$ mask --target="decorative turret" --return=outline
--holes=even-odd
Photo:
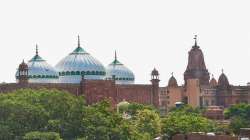
[[[159,79],[159,72],[154,68],[152,72],[151,73],[151,77],[152,81],[154,79],[156,79],[154,80]]]
[[[189,52],[188,64],[186,70],[184,74],[185,85],[187,84],[187,80],[190,79],[199,79],[201,85],[209,85],[209,80],[210,78],[209,73],[206,67],[202,50],[200,48],[197,44],[197,37],[195,34],[195,39],[194,37],[195,42],[194,46],[192,48]]]
[[[151,76],[152,90],[152,102],[155,107],[159,107],[159,92],[158,94],[159,90],[159,80],[160,82],[159,77],[159,72],[154,68],[155,69],[151,72]]]
[[[218,84],[215,78],[214,79],[214,75],[212,75],[212,79],[210,80],[209,85],[212,87],[216,87]]]
[[[18,76],[16,78],[18,83],[21,84],[27,84],[28,82],[28,66],[24,61],[23,59],[23,62],[19,65],[18,72]]]
[[[168,82],[168,87],[178,87],[177,81],[173,75],[173,73],[171,73],[172,76],[170,78]]]
[[[218,86],[221,88],[228,88],[230,86],[227,76],[225,75],[223,70],[222,69],[222,73],[219,78],[218,82]]]

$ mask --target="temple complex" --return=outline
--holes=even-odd
[[[77,96],[85,96],[87,104],[92,104],[104,99],[110,99],[114,106],[115,105],[122,101],[132,102],[153,105],[161,110],[161,112],[167,112],[178,103],[183,103],[188,104],[194,107],[210,107],[211,110],[216,109],[225,108],[238,103],[250,103],[250,86],[237,86],[231,85],[227,76],[223,70],[217,81],[213,74],[210,80],[210,74],[206,66],[204,56],[200,46],[197,44],[197,35],[194,39],[194,44],[188,54],[188,63],[183,75],[184,77],[184,85],[179,85],[173,73],[169,79],[166,87],[159,87],[160,78],[159,77],[159,72],[154,68],[151,73],[151,77],[149,77],[150,84],[135,84],[135,74],[122,63],[118,59],[116,51],[114,60],[106,67],[98,60],[81,47],[80,38],[78,35],[78,43],[75,49],[60,61],[54,68],[44,59],[39,55],[38,47],[36,44],[36,51],[34,56],[26,64],[23,60],[19,67],[15,75],[16,79],[16,83],[10,83],[0,84],[0,93],[7,93],[20,88],[29,88],[36,89],[43,88],[64,90]]]

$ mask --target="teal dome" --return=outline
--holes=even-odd
[[[107,72],[106,79],[114,79],[115,77],[115,82],[118,84],[133,84],[135,79],[135,77],[133,73],[133,72],[120,62],[117,59],[116,52],[115,55],[115,59],[112,63],[107,66],[106,71]]]
[[[82,75],[84,75],[85,79],[99,80],[103,80],[106,74],[105,69],[105,67],[101,64],[102,63],[93,57],[83,49],[80,45],[80,40],[78,35],[78,46],[74,51],[64,58],[56,65],[56,69],[59,73],[59,83],[80,83]]]
[[[43,58],[39,56],[38,52],[38,48],[36,45],[36,54],[32,59],[28,61],[27,66],[28,64],[28,71],[29,83],[56,83],[58,82],[58,78],[59,76],[56,70],[43,59]],[[18,71],[16,74],[16,78],[18,75]]]

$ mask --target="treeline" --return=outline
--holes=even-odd
[[[178,133],[201,132],[215,132],[226,130],[214,122],[203,117],[202,116],[200,111],[187,106],[177,109],[173,109],[166,117],[160,117],[159,112],[153,107],[134,103],[120,102],[118,109],[112,107],[109,101],[103,101],[93,105],[88,106],[85,102],[84,97],[72,95],[66,92],[55,90],[48,90],[44,89],[38,90],[24,89],[22,90],[18,90],[11,93],[0,95],[0,139],[3,140],[83,140],[151,140],[156,137],[163,136],[161,137],[169,138]],[[227,117],[232,117],[231,110],[228,110]],[[246,117],[244,120],[250,119]]]

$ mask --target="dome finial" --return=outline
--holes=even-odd
[[[78,47],[80,47],[80,36],[78,34]]]
[[[193,46],[197,46],[197,36],[196,34],[194,38],[195,42],[195,45]]]
[[[224,73],[224,69],[220,70],[223,72],[221,73]]]
[[[36,43],[36,55],[38,55],[38,45]]]
[[[115,61],[117,61],[117,53],[115,49]]]
[[[173,76],[173,72],[171,72],[171,76]]]

